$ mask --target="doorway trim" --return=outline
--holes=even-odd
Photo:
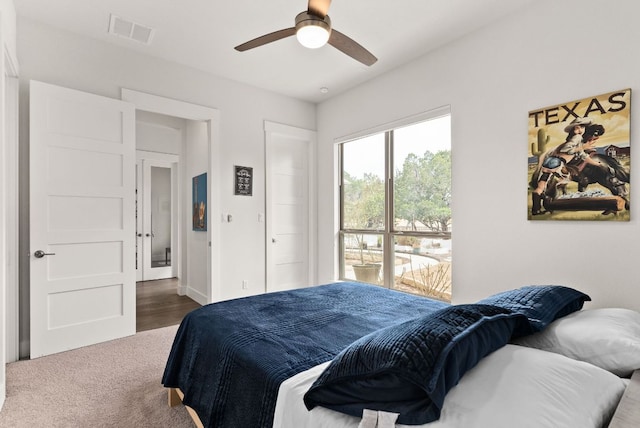
[[[15,54],[15,39],[12,44],[10,39],[12,23],[15,35],[15,13],[5,13],[7,8],[3,6],[0,15],[0,46],[3,52],[0,67],[0,101],[3,107],[3,112],[0,118],[0,140],[2,144],[0,151],[0,169],[2,176],[0,194],[0,205],[2,209],[0,216],[0,261],[3,265],[0,269],[0,304],[4,309],[0,314],[0,410],[4,404],[6,396],[6,362],[18,361],[19,353],[19,259],[18,255],[19,243],[19,187],[20,183],[18,169],[20,147],[18,137],[19,88],[18,63]]]
[[[18,173],[19,165],[19,142],[18,138],[19,118],[19,85],[17,65],[9,54],[5,51],[4,62],[4,103],[5,113],[3,126],[4,132],[3,138],[5,149],[4,155],[5,185],[4,213],[5,219],[5,255],[6,265],[4,275],[5,302],[6,316],[2,325],[6,326],[5,353],[7,363],[18,361],[20,353],[19,334],[19,276],[19,232],[20,224],[19,207],[20,182]]]
[[[121,100],[133,103],[136,109],[190,120],[206,122],[207,127],[208,155],[208,185],[209,211],[211,215],[208,216],[207,238],[210,251],[207,266],[207,281],[209,285],[207,291],[206,302],[202,302],[200,294],[191,296],[187,288],[187,295],[191,298],[202,304],[218,301],[221,297],[220,282],[220,246],[212,244],[212,236],[220,237],[220,224],[212,219],[219,219],[221,215],[220,204],[220,169],[219,165],[220,151],[220,112],[216,109],[128,89],[121,88]],[[181,268],[177,273],[180,278],[185,278],[184,266],[180,264]]]

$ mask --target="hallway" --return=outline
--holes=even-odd
[[[136,331],[138,332],[179,324],[183,317],[192,310],[200,307],[200,305],[188,297],[176,295],[176,292],[179,282],[176,278],[165,279],[152,281],[137,282],[136,287],[136,308],[137,312],[136,325]]]

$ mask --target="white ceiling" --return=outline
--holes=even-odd
[[[294,26],[294,17],[308,7],[305,0],[57,0],[13,0],[18,15],[133,50],[289,96],[312,102],[319,102],[410,61],[432,50],[518,10],[535,0],[334,0],[329,10],[333,28],[354,39],[378,57],[378,62],[368,68],[328,45],[316,50],[305,49],[292,37],[240,53],[233,47],[263,34]],[[150,46],[131,41],[107,33],[110,13],[155,29]],[[328,87],[329,93],[321,94],[320,87]]]

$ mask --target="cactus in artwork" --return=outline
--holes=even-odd
[[[546,129],[539,129],[537,132],[537,141],[531,144],[532,148],[531,153],[537,157],[546,152],[546,147],[550,140],[550,136],[546,134]]]

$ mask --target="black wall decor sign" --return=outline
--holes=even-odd
[[[253,174],[253,167],[235,166],[235,195],[252,196]]]

